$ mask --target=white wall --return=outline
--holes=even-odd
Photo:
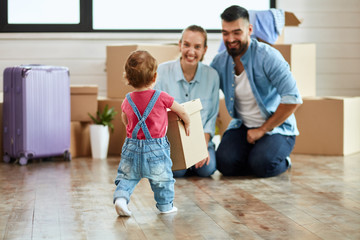
[[[277,0],[277,7],[285,10],[294,12],[303,21],[299,28],[292,27],[285,29],[285,42],[311,42],[316,43],[317,65],[317,95],[323,96],[325,95],[360,96],[360,0]]]
[[[298,43],[305,42],[317,43],[317,95],[327,95],[360,96],[360,0],[277,0],[277,7],[284,10],[293,12],[303,21],[300,27],[289,27],[285,29],[285,42],[289,43],[294,42]],[[106,45],[110,44],[123,43],[131,44],[136,43],[177,43],[181,34],[164,34],[94,33],[0,33],[0,69],[1,73],[7,67],[22,64],[34,63],[66,66],[70,68],[71,84],[99,84],[100,95],[106,96],[106,74],[105,70],[106,52]],[[209,48],[204,62],[209,63],[217,51],[221,37],[221,34],[209,34]],[[2,91],[2,73],[0,79],[0,91]]]
[[[180,33],[166,34],[140,34],[118,33],[2,33],[0,36],[0,71],[2,72],[6,67],[24,64],[43,64],[65,66],[69,67],[71,78],[71,84],[97,84],[99,87],[99,95],[106,96],[106,46],[112,44],[158,44],[177,43],[180,37]],[[216,53],[220,42],[221,34],[209,34],[209,50],[203,62],[209,64],[212,58]],[[3,76],[1,75],[1,82],[0,89],[2,92],[3,84]]]

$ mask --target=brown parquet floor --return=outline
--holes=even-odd
[[[191,177],[178,179],[175,185],[176,196],[174,202],[179,210],[176,214],[162,215],[157,211],[150,186],[146,179],[141,180],[133,193],[129,207],[133,214],[130,218],[118,218],[111,200],[115,186],[113,182],[120,158],[115,156],[104,160],[88,158],[77,158],[68,163],[58,158],[51,161],[36,160],[30,161],[25,167],[14,163],[0,163],[0,239],[8,240],[13,239],[25,240],[54,239],[68,240],[77,239],[101,240],[124,239],[182,239],[322,239],[360,239],[360,153],[344,157],[339,157],[300,155],[292,155],[293,166],[291,170],[277,177],[262,179],[250,177],[223,177],[218,171],[210,178]]]

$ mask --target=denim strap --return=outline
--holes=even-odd
[[[142,129],[145,135],[146,139],[150,139],[152,138],[145,121],[149,115],[153,108],[161,92],[162,91],[156,90],[150,101],[147,106],[142,116],[141,115],[138,109],[135,104],[132,100],[130,96],[130,93],[127,94],[126,97],[133,110],[137,117],[139,121],[135,127],[132,133],[132,138],[135,139],[137,138],[138,130],[139,132],[140,128]]]

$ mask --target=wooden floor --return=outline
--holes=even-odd
[[[180,209],[176,214],[160,215],[155,206],[153,195],[147,180],[142,180],[133,193],[129,207],[133,214],[131,218],[121,218],[117,216],[112,203],[113,183],[119,160],[118,156],[104,160],[85,158],[73,159],[72,163],[60,160],[48,161],[32,161],[26,166],[0,163],[0,239],[99,239],[103,240],[124,239],[266,239],[360,239],[360,153],[345,157],[320,157],[301,155],[292,155],[293,166],[291,170],[277,177],[265,179],[249,178],[224,178],[217,171],[212,178],[200,178],[194,177],[177,180],[175,185],[176,195],[174,203]]]

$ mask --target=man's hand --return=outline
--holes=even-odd
[[[260,128],[257,128],[253,129],[249,129],[247,133],[247,140],[250,144],[254,144],[256,143],[254,142],[258,140],[264,136],[266,132]]]
[[[292,114],[293,114],[300,105],[301,104],[279,104],[278,108],[277,109],[274,113],[261,127],[254,129],[249,129],[247,135],[247,141],[251,144],[255,144],[255,141],[259,140],[262,137],[269,131],[280,125]]]

